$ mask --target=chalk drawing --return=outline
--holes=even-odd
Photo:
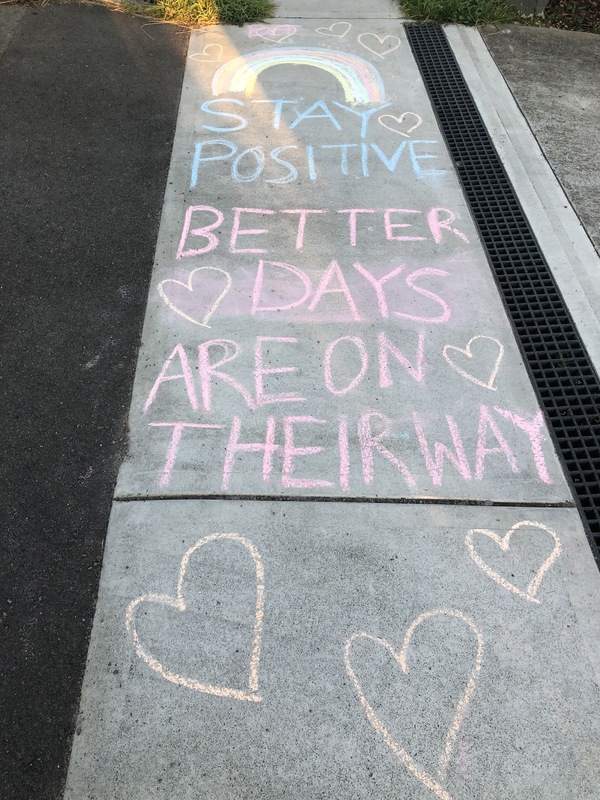
[[[352,28],[351,23],[343,21],[334,23],[328,27],[320,27],[314,30],[317,33],[335,38],[343,39]],[[334,33],[334,29],[339,30],[343,30],[343,33]]]
[[[294,35],[298,30],[298,26],[288,24],[284,25],[256,25],[248,26],[247,31],[248,38],[254,38],[259,37],[275,43],[280,43]]]
[[[378,117],[378,122],[384,127],[397,134],[408,138],[412,132],[422,125],[423,120],[419,115],[413,112],[404,112],[402,115],[396,116],[389,114],[385,114]],[[405,130],[401,130],[404,120],[409,117],[416,121],[413,125]],[[383,120],[390,120],[397,124],[395,125],[389,124]]]
[[[214,44],[207,44],[201,52],[190,54],[190,59],[196,61],[207,63],[213,63],[222,61],[223,49],[222,45],[216,43]],[[209,51],[214,51],[215,56],[210,56]]]
[[[470,556],[483,572],[504,588],[512,592],[518,596],[533,603],[539,604],[540,600],[536,596],[544,576],[561,553],[562,545],[556,533],[544,524],[534,521],[524,520],[516,524],[502,537],[487,529],[472,529],[468,531],[465,540]],[[496,543],[503,552],[508,551],[513,533],[525,527],[538,529],[549,535],[554,541],[553,550],[540,566],[535,575],[524,591],[520,589],[489,566],[476,552],[473,540],[474,534],[480,534],[487,537]]]
[[[358,43],[373,54],[382,58],[395,50],[400,46],[401,42],[399,37],[392,35],[379,36],[379,35],[372,33],[362,33],[357,38]],[[376,49],[374,49],[363,41],[369,37],[369,41],[372,41]],[[391,46],[385,48],[385,42],[390,40]],[[380,44],[379,49],[373,40]]]
[[[464,717],[474,693],[482,664],[484,648],[484,640],[475,622],[459,610],[445,609],[436,609],[422,614],[411,624],[405,635],[401,649],[398,653],[389,642],[384,639],[365,632],[354,633],[347,641],[345,646],[344,659],[346,671],[353,683],[361,704],[371,725],[383,738],[389,748],[409,771],[441,800],[452,800],[451,794],[440,783],[445,779],[448,767]],[[422,769],[403,747],[394,739],[367,700],[363,689],[352,666],[351,659],[351,651],[354,642],[359,639],[368,639],[385,648],[400,667],[405,675],[408,674],[407,652],[416,629],[424,622],[435,617],[449,617],[461,620],[473,631],[477,642],[477,651],[474,664],[469,676],[464,692],[455,709],[455,713],[447,733],[444,748],[439,757],[437,771],[435,777]]]
[[[264,569],[260,554],[256,548],[249,540],[234,533],[217,533],[205,537],[197,542],[185,552],[180,565],[176,596],[150,594],[139,597],[129,604],[126,614],[126,629],[132,637],[136,653],[149,666],[167,681],[199,692],[251,702],[259,702],[263,699],[258,693],[258,671],[260,659],[265,588],[264,583]],[[195,679],[177,674],[167,669],[142,646],[135,624],[135,612],[139,605],[147,602],[161,604],[174,608],[183,614],[187,610],[183,589],[185,575],[191,555],[210,542],[228,540],[241,545],[250,553],[254,563],[256,575],[256,602],[253,629],[253,640],[249,668],[247,692],[203,683]]]
[[[194,324],[207,328],[211,327],[208,323],[223,299],[230,289],[232,282],[231,276],[225,271],[219,268],[207,266],[194,269],[190,272],[186,283],[173,279],[167,279],[158,284],[158,291],[161,297],[171,310]],[[182,287],[191,293],[201,297],[202,287],[193,288],[194,277],[197,273],[209,271],[219,273],[225,276],[226,282],[224,288],[211,305],[209,309],[201,319],[196,319],[188,315],[184,311],[174,304],[165,291],[165,287],[175,285]]]
[[[492,391],[496,391],[497,387],[493,385],[498,373],[504,353],[504,347],[502,343],[493,337],[478,335],[471,338],[464,349],[453,345],[446,345],[443,349],[443,355],[448,364],[463,377],[476,384]],[[486,381],[482,381],[456,364],[454,360],[449,356],[449,352],[451,351],[460,353],[470,359],[474,358],[471,346],[476,340],[486,340],[494,342],[498,347],[498,354],[493,367]]]
[[[383,82],[376,68],[364,59],[349,53],[316,47],[297,48],[291,47],[281,47],[248,53],[228,61],[215,72],[212,82],[212,91],[214,95],[221,95],[233,92],[245,92],[248,96],[253,93],[257,79],[263,71],[271,67],[281,65],[299,65],[315,67],[334,75],[343,89],[347,102],[359,105],[384,102],[385,92]]]

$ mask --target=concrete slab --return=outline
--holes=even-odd
[[[356,0],[346,0],[340,9],[341,4],[335,0],[327,0],[323,2],[319,0],[281,0],[278,4],[273,17],[280,18],[329,19],[333,21],[340,19],[396,19],[402,17],[400,6],[396,0],[373,0],[367,4]]]
[[[553,54],[555,67],[548,65],[544,75],[526,46],[528,28],[519,29],[519,34],[488,33],[484,41],[479,31],[461,26],[447,26],[445,30],[470,90],[539,243],[596,368],[600,370],[600,259],[590,239],[595,235],[597,197],[594,193],[595,171],[588,169],[586,159],[597,151],[597,144],[589,139],[585,146],[585,129],[594,129],[595,107],[585,101],[585,96],[593,96],[593,42],[589,54],[584,51],[582,74],[576,83],[580,88],[573,103],[549,100],[564,82],[565,71],[576,64],[571,50],[554,47],[554,34],[563,32],[540,29],[538,52],[543,49]],[[519,68],[515,62],[529,63],[530,70],[535,69],[535,79],[511,79],[509,88],[505,80]],[[505,71],[503,76],[490,54],[489,47]],[[584,192],[583,184],[589,181],[590,191]],[[528,115],[526,120],[514,96]],[[550,116],[541,118],[544,106]],[[582,191],[573,191],[576,182]],[[591,36],[598,50],[597,37]],[[567,189],[567,196],[556,175]],[[557,136],[550,138],[552,129]]]
[[[270,25],[212,29],[192,36],[130,417],[131,452],[119,476],[117,496],[210,495],[310,495],[467,498],[506,501],[566,502],[571,501],[493,280],[401,25],[391,33],[386,21],[340,21],[324,27],[320,20],[286,20]]]
[[[599,614],[600,580],[575,510],[326,503],[190,501],[115,503],[104,558],[101,586],[65,798],[71,800],[107,800],[283,798],[488,798],[518,800],[551,797],[563,800],[596,800],[600,776]]]
[[[488,26],[482,30],[484,41],[501,71],[566,192],[576,209],[599,253],[600,249],[600,178],[596,167],[600,153],[597,132],[600,127],[600,83],[598,79],[600,64],[600,39],[596,34],[520,26],[508,26],[498,30]]]

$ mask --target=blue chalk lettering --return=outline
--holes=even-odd
[[[277,179],[269,179],[265,180],[266,183],[277,184],[284,184],[294,182],[298,177],[298,170],[289,162],[278,157],[281,152],[290,149],[298,149],[298,145],[290,145],[274,148],[270,153],[270,157],[277,163],[288,168],[289,172],[281,178]]]
[[[232,157],[237,151],[237,146],[226,140],[216,140],[207,140],[197,143],[196,145],[191,174],[190,188],[195,188],[197,184],[199,167],[201,162],[217,161],[226,160]],[[225,154],[202,157],[202,153],[203,149],[212,145],[222,146],[228,148],[229,152]]]
[[[425,154],[419,154],[415,153],[414,146],[418,144],[437,144],[438,142],[434,140],[412,140],[408,142],[410,156],[414,172],[417,177],[437,176],[446,174],[447,170],[423,170],[418,161],[425,159],[435,159],[439,157],[435,155],[427,153]]]
[[[207,101],[200,106],[201,110],[207,113],[222,117],[228,117],[240,123],[232,127],[216,127],[208,125],[203,125],[204,129],[214,132],[229,132],[241,130],[247,127],[248,121],[240,115],[211,109],[213,104],[220,103],[229,103],[244,107],[244,103],[237,99],[222,99],[220,98]]]
[[[323,101],[317,101],[305,111],[300,114],[296,108],[297,118],[290,124],[290,129],[294,129],[301,122],[306,119],[329,119],[336,129],[336,130],[341,131],[341,126],[329,110],[327,104]],[[310,113],[319,108],[325,113],[319,114]]]

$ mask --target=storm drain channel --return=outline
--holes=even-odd
[[[502,164],[466,84],[442,27],[434,24],[406,25],[407,36],[480,234],[528,370],[559,454],[571,483],[596,561],[600,565],[600,380]]]

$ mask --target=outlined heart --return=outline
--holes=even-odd
[[[392,645],[384,639],[365,632],[354,633],[346,642],[344,656],[346,672],[352,681],[362,706],[371,725],[382,737],[389,748],[408,770],[441,800],[452,800],[451,796],[441,783],[445,779],[447,770],[466,711],[474,693],[482,663],[484,648],[484,640],[474,621],[460,611],[451,609],[436,609],[422,614],[412,622],[405,635],[400,652],[395,651]],[[435,777],[420,767],[408,752],[394,739],[367,700],[363,689],[352,666],[351,659],[352,644],[358,639],[366,638],[385,648],[407,676],[408,673],[407,652],[416,629],[425,621],[438,616],[454,617],[464,622],[474,632],[477,643],[477,654],[463,694],[456,706],[454,715],[446,736],[444,748],[438,760],[438,768]]]
[[[408,138],[412,132],[422,125],[423,120],[419,115],[413,112],[404,112],[402,115],[396,116],[389,114],[385,114],[378,117],[378,122],[384,127],[397,134]],[[401,130],[402,123],[407,117],[411,117],[416,120],[416,123],[414,124],[405,131]],[[394,121],[397,125],[393,126],[383,121],[387,119]]]
[[[494,382],[498,373],[504,354],[504,347],[502,343],[493,337],[478,335],[471,338],[464,349],[457,346],[447,345],[443,348],[443,356],[449,365],[463,377],[476,384],[492,391],[496,391],[497,387],[494,386]],[[486,340],[494,342],[498,347],[498,355],[487,381],[482,381],[456,364],[453,359],[449,357],[448,352],[452,351],[460,353],[470,359],[474,358],[471,346],[476,340]]]
[[[202,52],[190,54],[190,59],[206,63],[212,63],[221,61],[223,54],[223,45],[216,43],[212,44],[206,44]],[[215,57],[209,57],[209,50],[216,50],[219,54]]]
[[[317,33],[335,38],[344,38],[352,28],[352,23],[344,21],[340,21],[332,24],[328,27],[322,27],[315,29],[316,34]],[[341,25],[344,29],[344,33],[333,33],[334,29],[339,29]]]
[[[281,43],[292,36],[297,32],[298,26],[286,24],[287,25],[276,25],[252,26],[252,31],[247,33],[250,38],[259,37],[275,43]]]
[[[468,531],[465,540],[470,555],[474,562],[481,568],[483,572],[504,588],[530,602],[539,604],[540,600],[536,596],[544,576],[561,553],[562,547],[560,540],[555,532],[543,524],[535,521],[523,520],[515,525],[502,537],[487,529],[472,529]],[[538,569],[534,577],[524,591],[520,589],[489,566],[476,552],[473,540],[474,533],[483,535],[494,541],[504,553],[509,550],[511,538],[514,532],[525,527],[529,527],[541,530],[548,534],[554,541],[554,547],[551,553]]]
[[[373,54],[379,57],[383,58],[387,55],[395,50],[400,46],[401,42],[400,38],[394,35],[386,35],[382,36],[372,33],[362,33],[357,38],[358,43]],[[363,41],[366,37],[370,37],[378,42],[381,47],[375,50]],[[383,44],[389,39],[394,46],[388,47],[384,47]]]
[[[189,273],[187,283],[173,279],[167,279],[159,283],[157,288],[160,295],[164,302],[176,313],[194,324],[207,328],[211,327],[208,323],[219,305],[231,287],[232,281],[231,276],[225,271],[216,267],[207,266],[194,269]],[[172,301],[165,290],[165,286],[170,285],[176,285],[182,287],[188,291],[194,293],[199,290],[193,287],[194,276],[203,271],[210,271],[219,273],[225,276],[226,280],[225,286],[201,320],[196,319],[187,314]]]
[[[259,552],[250,541],[234,533],[217,533],[205,537],[197,542],[185,552],[180,565],[176,596],[150,594],[139,597],[131,602],[127,608],[125,622],[127,631],[132,637],[137,656],[166,680],[177,685],[181,685],[198,692],[245,701],[259,702],[263,699],[258,693],[258,672],[260,657],[264,608],[264,569]],[[256,599],[252,646],[248,676],[248,692],[231,688],[206,684],[196,679],[180,675],[169,670],[144,648],[137,631],[135,621],[136,609],[143,603],[154,603],[169,606],[184,614],[187,608],[184,596],[183,587],[185,575],[191,555],[207,544],[218,540],[228,540],[238,543],[248,550],[253,560],[256,574]]]

